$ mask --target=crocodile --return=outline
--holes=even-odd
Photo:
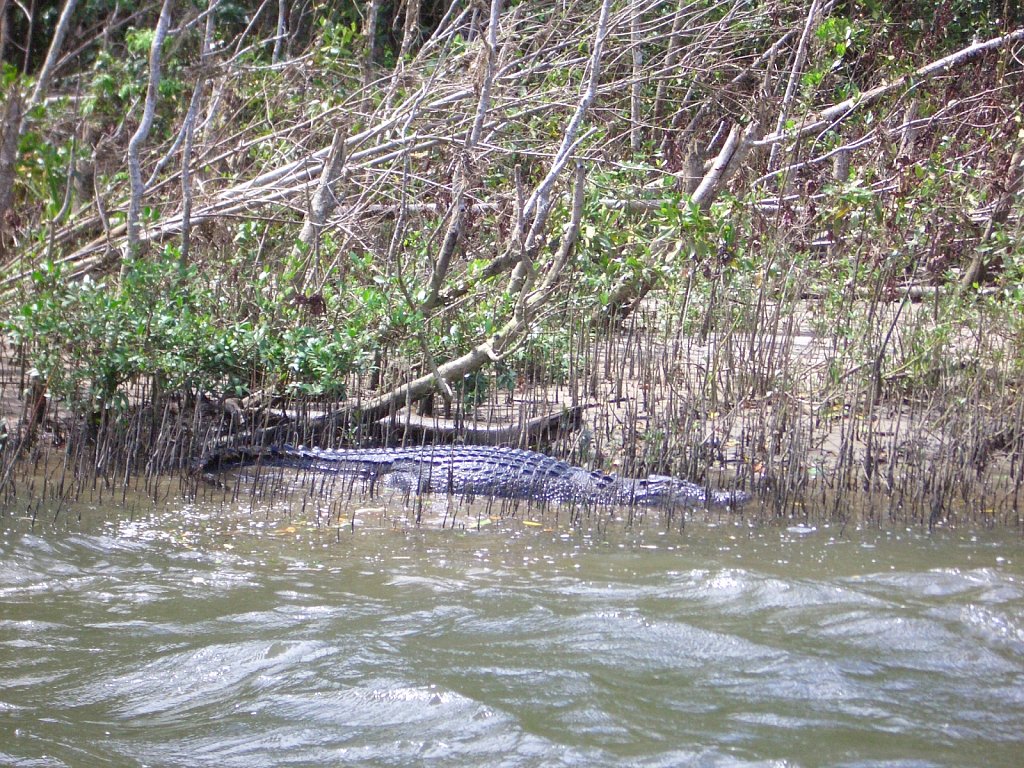
[[[634,479],[583,468],[538,452],[514,448],[453,444],[408,447],[328,450],[284,445],[265,448],[237,448],[220,451],[200,461],[196,469],[205,474],[234,466],[257,464],[348,476],[364,481],[372,491],[379,486],[408,493],[432,493],[582,505],[609,505],[675,508],[736,507],[749,500],[750,494],[739,490],[713,490],[692,482],[669,476],[657,475]]]

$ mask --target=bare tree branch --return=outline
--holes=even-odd
[[[777,131],[767,135],[755,142],[755,146],[770,146],[782,141],[796,139],[825,130],[842,120],[858,108],[872,103],[893,92],[914,85],[919,85],[956,67],[980,55],[1024,40],[1024,27],[991,39],[973,44],[921,67],[911,73],[842,101],[815,114],[805,116],[794,131]]]
[[[633,0],[630,16],[630,33],[632,57],[632,81],[630,85],[630,146],[634,152],[639,151],[643,137],[641,127],[641,104],[643,73],[643,54],[640,42],[641,36],[641,19],[642,11],[639,0]]]
[[[69,27],[72,15],[78,0],[66,0],[65,4],[60,16],[44,63],[39,73],[32,95],[28,101],[27,113],[39,105],[47,92],[51,78],[56,70],[61,48]]]
[[[402,41],[398,56],[400,60],[404,59],[411,51],[419,35],[419,24],[420,18],[421,0],[402,0],[405,10]]]
[[[181,240],[180,260],[182,264],[187,264],[189,257],[191,225],[190,221],[192,204],[191,166],[195,127],[198,118],[199,106],[202,100],[207,77],[206,73],[213,43],[214,21],[214,10],[221,0],[209,0],[208,4],[202,48],[200,55],[200,72],[183,125],[184,142],[182,154],[181,189],[182,187]]]
[[[819,16],[819,0],[812,0],[801,35],[798,43],[783,99],[779,109],[776,124],[776,133],[782,132],[786,124],[791,106],[806,62],[808,44],[812,29]],[[771,150],[768,166],[769,170],[774,170],[778,167],[779,145],[773,144]]]
[[[310,255],[307,259],[307,267],[300,272],[296,285],[297,291],[302,292],[309,283],[311,275],[308,265],[309,261],[318,250],[320,235],[328,218],[338,205],[337,184],[342,176],[346,161],[344,131],[339,128],[335,132],[328,158],[323,167],[320,182],[315,192],[298,240]],[[298,257],[298,245],[292,252],[293,257]]]
[[[274,65],[278,64],[281,60],[282,45],[287,33],[288,4],[287,0],[278,0],[278,12],[276,34],[275,34],[271,60]]]
[[[140,239],[139,233],[142,196],[145,191],[142,177],[140,154],[142,145],[146,141],[154,119],[160,79],[161,57],[161,48],[170,23],[170,11],[173,0],[164,0],[151,46],[149,58],[149,78],[142,118],[136,131],[129,142],[128,152],[129,172],[131,183],[131,193],[127,221],[127,254],[130,258],[137,255]]]
[[[725,143],[706,174],[691,197],[692,201],[703,209],[708,209],[715,196],[721,191],[729,177],[737,170],[755,144],[760,131],[760,124],[755,120],[742,131],[739,126],[733,126]]]
[[[360,64],[362,72],[362,87],[368,100],[370,95],[369,88],[372,79],[373,65],[376,49],[377,27],[381,0],[369,0],[366,6],[363,28],[363,50],[360,59]],[[367,101],[363,104],[366,110]]]
[[[480,138],[480,134],[490,105],[490,94],[493,83],[499,19],[502,5],[501,0],[492,0],[487,31],[478,61],[479,73],[479,97],[472,128],[467,135],[462,152],[456,157],[453,172],[453,191],[448,225],[432,272],[427,295],[422,304],[421,310],[428,311],[438,305],[441,288],[447,276],[450,262],[462,238],[468,180],[468,170],[466,166]]]

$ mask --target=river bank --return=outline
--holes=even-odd
[[[976,386],[973,402],[948,388],[893,393],[899,378],[889,377],[884,393],[875,392],[854,374],[830,383],[829,371],[837,356],[834,338],[815,332],[809,321],[796,319],[793,335],[710,335],[701,339],[667,327],[657,312],[648,312],[612,334],[582,336],[559,377],[513,378],[508,386],[489,385],[456,403],[446,419],[440,401],[434,415],[421,415],[409,408],[348,436],[357,444],[461,440],[530,446],[578,464],[626,475],[670,474],[719,487],[736,487],[753,493],[756,500],[735,514],[760,522],[938,526],[1021,526],[1020,408],[997,409],[997,400],[1014,392],[1008,380],[999,392]],[[4,456],[6,477],[31,476],[42,460],[47,491],[74,497],[98,478],[110,489],[153,484],[161,475],[185,473],[185,487],[196,489],[187,468],[214,445],[264,442],[271,433],[277,441],[327,446],[342,444],[342,431],[310,431],[310,423],[329,423],[329,414],[346,403],[209,399],[152,401],[152,390],[138,389],[134,404],[118,416],[100,417],[87,425],[48,397],[35,411],[24,403],[31,376],[8,346],[0,362],[0,417],[8,427]],[[348,404],[374,396],[364,388]],[[518,432],[527,423],[543,425],[543,430]],[[30,436],[16,457],[17,440]],[[39,421],[32,428],[26,422],[35,412]],[[896,337],[911,331],[901,324]],[[559,425],[558,414],[572,414]]]

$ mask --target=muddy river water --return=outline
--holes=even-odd
[[[632,527],[525,514],[502,519],[464,512],[453,530],[435,513],[416,526],[401,509],[365,505],[320,521],[310,510],[258,502],[174,501],[154,506],[83,502],[59,510],[37,509],[35,522],[14,509],[0,519],[0,765],[23,766],[621,766],[1024,766],[1024,546],[1018,531],[875,531],[794,525],[748,526],[723,517],[668,528],[652,518]]]

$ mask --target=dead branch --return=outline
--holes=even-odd
[[[787,83],[786,90],[779,109],[776,124],[776,133],[782,132],[786,124],[791,106],[806,62],[808,43],[812,31],[812,27],[816,24],[820,14],[819,0],[812,0],[794,57],[793,63]],[[772,145],[768,166],[769,170],[773,170],[778,166],[779,144]]]
[[[642,106],[641,102],[643,73],[643,52],[640,44],[641,36],[641,19],[642,11],[639,0],[633,0],[630,16],[630,46],[632,53],[632,80],[630,86],[630,146],[634,152],[639,151],[643,137],[641,129],[641,114]]]
[[[859,94],[818,112],[804,117],[793,131],[776,131],[756,141],[755,147],[770,146],[783,141],[798,139],[824,130],[834,126],[860,107],[870,104],[893,92],[913,85],[917,86],[985,53],[1003,48],[1017,42],[1024,41],[1024,27],[991,39],[973,44],[921,67],[913,72]]]
[[[142,197],[145,191],[142,176],[140,154],[142,144],[146,141],[154,119],[160,79],[161,59],[161,48],[170,23],[170,8],[173,0],[164,0],[154,33],[149,56],[149,78],[142,118],[128,145],[128,159],[131,193],[127,219],[127,255],[132,258],[137,254],[140,242],[139,232]]]
[[[60,16],[44,63],[39,73],[35,87],[28,102],[27,113],[32,110],[41,103],[47,92],[53,75],[57,69],[58,59],[62,45],[70,25],[71,18],[78,0],[66,0]]]
[[[479,73],[479,97],[472,128],[467,135],[462,152],[456,157],[453,172],[453,191],[448,224],[438,256],[435,262],[426,297],[421,306],[422,311],[429,311],[439,304],[440,291],[447,276],[451,259],[463,238],[463,223],[465,216],[465,200],[468,190],[468,168],[469,158],[475,149],[490,106],[490,95],[493,84],[498,31],[502,0],[492,0],[488,28],[478,61]]]
[[[369,100],[370,93],[369,88],[372,78],[376,44],[377,27],[381,0],[369,0],[366,7],[362,32],[363,38],[363,49],[360,61],[361,71],[362,88],[365,94],[363,109],[366,110]]]
[[[181,177],[182,199],[182,211],[181,216],[182,226],[180,260],[182,264],[187,264],[189,257],[191,224],[190,220],[192,203],[191,165],[196,122],[206,83],[206,65],[210,57],[213,43],[214,21],[214,10],[221,0],[209,0],[206,15],[205,28],[200,59],[200,72],[183,125],[183,140]]]
[[[398,429],[403,433],[403,442],[409,444],[426,444],[450,442],[456,440],[469,444],[486,445],[512,445],[522,447],[535,446],[544,441],[552,439],[562,432],[575,430],[580,427],[585,406],[577,405],[568,409],[510,423],[494,423],[463,419],[442,419],[435,416],[421,416],[406,408],[392,417],[381,420],[380,425],[390,431]]]
[[[319,184],[314,194],[296,245],[292,252],[293,257],[299,256],[299,243],[305,248],[312,258],[318,250],[320,235],[329,217],[338,205],[337,183],[341,180],[346,162],[345,149],[345,133],[339,128],[335,133],[327,160],[324,164]],[[309,280],[309,267],[301,271],[296,288],[301,294]]]
[[[688,3],[684,0],[678,0],[678,5],[672,19],[672,26],[662,67],[663,71],[668,72],[674,71],[682,52],[683,30],[688,17],[684,12]],[[653,117],[656,126],[660,126],[664,118],[667,107],[668,80],[664,78],[659,78],[654,100]]]
[[[278,0],[278,12],[276,32],[274,39],[271,62],[276,65],[281,62],[282,54],[282,45],[287,35],[288,3],[284,0]]]
[[[754,119],[742,132],[739,126],[733,126],[725,143],[706,174],[691,197],[692,201],[706,211],[715,197],[724,187],[725,183],[743,163],[747,155],[756,143],[760,130],[760,123]]]

